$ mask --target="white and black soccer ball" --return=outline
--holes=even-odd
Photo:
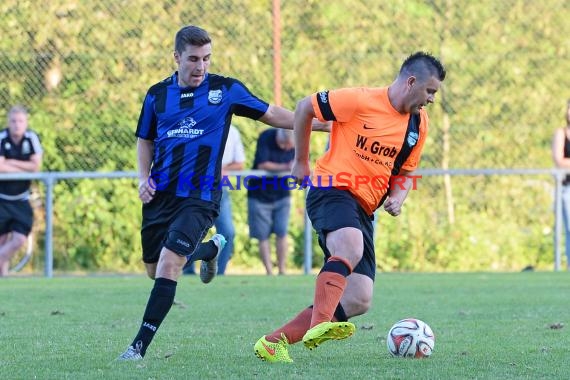
[[[414,318],[408,318],[399,321],[394,324],[389,331],[387,337],[387,346],[389,351],[393,356],[398,357],[425,358],[431,355],[434,348],[435,340],[434,334],[430,326],[421,320]]]

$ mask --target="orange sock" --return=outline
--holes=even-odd
[[[281,337],[281,333],[284,333],[289,343],[292,344],[299,342],[310,327],[310,325],[313,309],[309,307],[300,312],[298,315],[289,322],[272,333],[265,338],[270,342],[277,342]]]
[[[332,320],[336,308],[340,301],[347,283],[346,277],[338,273],[325,271],[319,274],[317,278],[314,298],[313,311],[310,326],[311,328],[323,322],[328,322]]]

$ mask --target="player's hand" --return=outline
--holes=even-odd
[[[300,185],[307,182],[305,179],[310,176],[310,165],[308,161],[306,162],[302,162],[294,161],[293,164],[291,171],[291,176],[295,178],[297,184]]]
[[[401,211],[402,203],[404,203],[396,198],[393,198],[389,197],[384,203],[384,210],[394,217],[400,215]]]
[[[153,179],[149,177],[149,178],[142,180],[140,180],[138,189],[139,191],[139,199],[145,204],[150,202],[153,198],[155,194],[156,190],[156,184]]]

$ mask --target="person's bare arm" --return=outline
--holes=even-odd
[[[234,171],[243,170],[244,166],[244,163],[242,162],[231,162],[223,167],[222,170],[227,171]]]
[[[416,179],[411,171],[407,171],[402,169],[399,175],[391,179],[392,182],[390,191],[388,197],[384,203],[384,210],[394,217],[400,215],[402,206],[410,190],[415,187],[415,183]]]
[[[20,160],[14,159],[7,159],[3,156],[0,157],[0,172],[8,173],[29,172],[37,172],[40,170],[42,162],[42,153],[31,154],[29,161]]]
[[[266,124],[270,125],[274,127],[279,128],[293,130],[294,128],[294,113],[280,106],[270,105],[266,112],[259,120]],[[311,126],[312,130],[317,131],[321,131],[330,132],[331,126],[331,122],[322,122],[317,119],[313,117],[311,121]]]
[[[137,140],[137,161],[139,185],[139,197],[143,203],[147,203],[151,201],[155,194],[156,188],[156,184],[149,179],[152,162],[154,150],[154,145],[153,141],[139,138]]]
[[[291,173],[293,177],[296,177],[298,183],[303,181],[305,177],[310,176],[310,165],[309,161],[310,145],[310,139],[312,127],[312,121],[316,116],[313,109],[310,96],[308,96],[299,101],[297,104],[295,112],[294,128],[295,150],[295,156]]]
[[[292,164],[291,162],[285,163],[280,163],[269,161],[264,161],[266,162],[262,162],[257,165],[258,169],[262,170],[273,171],[288,171],[292,168]]]
[[[566,137],[566,133],[564,128],[560,128],[555,131],[552,142],[552,157],[555,165],[559,168],[570,168],[570,158],[564,158],[564,146]]]

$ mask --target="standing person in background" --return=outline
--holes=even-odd
[[[227,265],[233,254],[234,247],[235,229],[233,222],[232,211],[232,206],[229,187],[224,186],[220,203],[220,210],[219,215],[214,223],[217,233],[223,235],[227,242],[225,246],[218,256],[218,266],[217,275],[224,275],[226,270]],[[245,152],[239,130],[231,124],[222,161],[222,175],[227,176],[229,171],[236,171],[243,170],[245,159]],[[193,261],[188,261],[183,270],[184,274],[195,274]]]
[[[556,129],[553,137],[552,146],[552,155],[554,163],[557,168],[570,169],[570,100],[568,98],[566,110],[566,126]],[[567,268],[570,272],[570,174],[568,174],[563,182],[562,195],[562,204],[563,218],[565,230],[565,248]]]
[[[24,246],[33,226],[33,211],[29,201],[31,180],[12,180],[10,181],[0,181],[0,276],[7,276],[9,269],[10,260],[16,252]],[[23,173],[38,172],[41,167],[43,151],[38,135],[28,128],[28,112],[23,106],[17,105],[10,109],[7,117],[8,127],[0,132],[0,173]]]
[[[329,150],[316,163],[306,201],[307,211],[325,258],[325,262],[316,280],[313,303],[284,325],[259,339],[254,346],[254,352],[260,359],[271,362],[292,362],[288,352],[288,345],[302,341],[307,348],[312,349],[329,340],[346,339],[354,333],[356,327],[347,319],[366,313],[371,305],[376,267],[372,221],[374,211],[381,206],[392,216],[398,216],[415,179],[408,176],[417,168],[428,130],[429,119],[424,106],[434,102],[435,95],[447,73],[438,59],[426,53],[418,52],[405,59],[395,80],[388,87],[374,88],[370,87],[348,88],[315,93],[298,102],[295,112],[295,159],[291,175],[302,184],[311,174],[309,159],[310,131],[309,122],[314,118],[333,121]]]
[[[276,249],[278,268],[278,273],[284,276],[286,269],[286,262],[288,247],[288,226],[291,203],[290,190],[281,183],[281,178],[276,176],[271,179],[266,177],[254,178],[248,182],[248,222],[250,230],[250,237],[258,240],[259,253],[267,275],[273,275],[273,269],[270,250],[270,236],[273,232],[276,237]],[[273,172],[287,172],[291,170],[294,156],[294,143],[292,131],[269,129],[262,133],[258,138],[253,168]]]
[[[222,235],[214,235],[213,241],[199,245],[219,214],[222,158],[233,115],[243,116],[278,128],[293,129],[294,113],[280,106],[271,105],[255,96],[237,79],[209,73],[208,69],[212,55],[212,40],[203,28],[191,25],[179,29],[174,40],[174,59],[178,69],[172,75],[150,87],[145,96],[137,127],[137,162],[139,178],[139,197],[143,204],[141,236],[143,260],[149,276],[154,279],[154,286],[149,296],[140,327],[132,342],[117,360],[141,360],[173,304],[178,279],[187,260],[201,260],[200,277],[203,282],[210,282],[217,272],[217,256],[225,244]],[[315,121],[315,129],[328,130],[329,125]]]

